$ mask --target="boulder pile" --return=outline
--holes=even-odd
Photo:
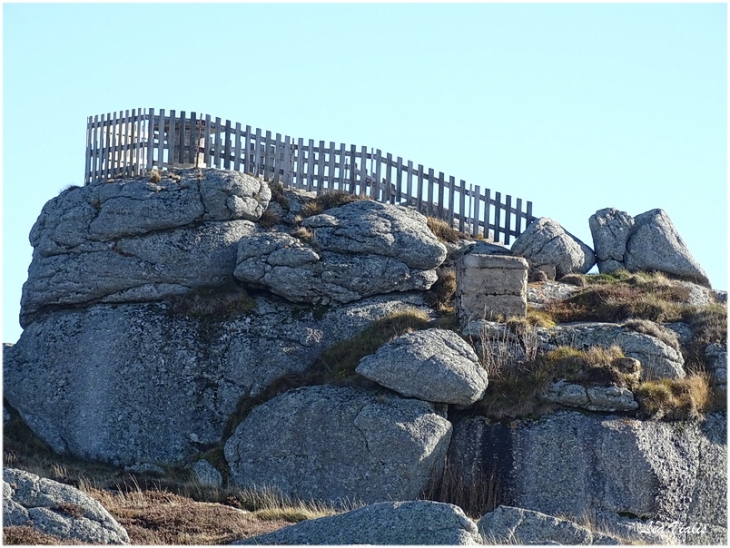
[[[18,416],[54,451],[114,465],[128,471],[185,469],[209,488],[269,489],[295,500],[313,500],[353,511],[306,522],[246,542],[262,544],[464,544],[488,542],[574,544],[724,542],[726,535],[726,416],[722,410],[671,421],[648,415],[637,390],[665,392],[664,399],[688,397],[680,383],[695,377],[698,361],[718,393],[726,388],[726,335],[705,316],[693,323],[681,316],[671,322],[571,321],[554,325],[533,315],[583,293],[587,272],[597,263],[601,273],[662,271],[678,305],[717,312],[727,298],[714,291],[664,211],[655,210],[633,217],[613,209],[602,209],[590,218],[595,251],[548,218],[536,219],[509,249],[496,243],[463,239],[446,245],[431,232],[428,219],[412,208],[331,194],[327,200],[243,174],[210,169],[182,169],[158,180],[134,177],[68,189],[45,205],[29,237],[35,249],[21,303],[22,336],[16,345],[4,345],[4,416]],[[24,524],[86,542],[125,543],[130,539],[111,517],[69,488],[18,470],[5,470],[5,525]],[[590,375],[572,362],[559,371],[539,368],[567,348],[580,356],[590,352],[604,357]],[[468,293],[479,310],[460,325],[451,307]],[[486,306],[497,297],[518,311],[488,317]],[[465,268],[500,270],[491,277],[464,282]],[[494,413],[510,381],[517,387],[510,405]],[[535,404],[541,413],[518,412],[522,403]],[[489,500],[460,507],[445,502]],[[597,523],[580,520],[588,511]]]

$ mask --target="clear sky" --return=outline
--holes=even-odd
[[[725,4],[134,4],[3,4],[3,342],[15,342],[21,331],[17,321],[21,291],[32,255],[27,236],[44,203],[70,184],[83,184],[86,116],[140,107],[196,111],[292,136],[374,147],[475,184],[533,201],[535,215],[551,217],[592,247],[588,218],[600,208],[615,207],[635,215],[656,207],[666,210],[715,288],[727,289],[727,17]]]

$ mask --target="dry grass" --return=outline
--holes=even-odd
[[[265,228],[270,228],[275,225],[281,222],[281,216],[277,213],[268,208],[262,212],[262,214],[258,221],[259,225]]]
[[[151,174],[149,178],[149,182],[154,183],[159,183],[162,179],[162,178],[158,170],[154,170]]]
[[[3,545],[24,545],[28,546],[47,545],[83,545],[84,543],[74,539],[63,539],[42,533],[33,527],[29,526],[9,526],[3,528]]]
[[[436,311],[442,313],[450,313],[454,311],[454,304],[453,302],[457,287],[456,282],[456,275],[453,268],[438,268],[437,273],[438,279],[424,295],[424,299],[428,305]]]
[[[704,373],[694,373],[682,379],[665,379],[644,382],[638,388],[634,390],[634,394],[640,406],[638,415],[643,418],[671,420],[698,420],[702,418],[704,413],[711,409],[714,398],[708,376]]]
[[[499,505],[504,503],[500,483],[495,472],[487,473],[479,469],[473,473],[473,477],[465,478],[463,474],[459,473],[447,458],[442,475],[432,479],[429,485],[419,497],[424,500],[453,504],[461,508],[467,516],[478,521],[483,515],[494,510]]]
[[[290,235],[294,237],[307,244],[311,244],[314,238],[314,233],[306,227],[299,226],[290,232]]]
[[[473,240],[472,237],[455,229],[445,221],[431,216],[427,216],[427,226],[436,237],[440,241],[444,243],[457,243],[463,240]]]
[[[319,195],[312,201],[303,205],[300,215],[304,218],[320,214],[328,209],[341,206],[353,202],[368,199],[366,196],[357,196],[344,191],[337,190],[325,192]]]
[[[127,531],[132,544],[151,545],[201,545],[224,544],[277,530],[297,520],[285,519],[283,512],[280,516],[270,515],[262,519],[254,512],[248,512],[226,505],[216,503],[198,502],[186,497],[163,491],[147,490],[135,490],[128,492],[112,491],[89,488],[87,493],[100,502]]]
[[[278,181],[268,181],[267,183],[270,189],[271,193],[271,201],[278,203],[285,211],[289,211],[290,207],[287,199],[285,193],[282,183]]]

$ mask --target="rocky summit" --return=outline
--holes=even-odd
[[[341,192],[307,193],[250,175],[214,169],[172,169],[165,173],[103,181],[65,190],[45,205],[29,237],[34,250],[21,301],[22,334],[16,345],[4,344],[4,540],[17,543],[168,544],[172,537],[207,544],[723,544],[727,543],[726,292],[714,291],[666,213],[658,208],[635,216],[607,207],[588,217],[593,249],[549,217],[536,218],[511,247],[466,236],[404,204],[386,204]],[[192,537],[212,528],[217,535]]]

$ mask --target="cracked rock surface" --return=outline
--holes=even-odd
[[[465,340],[452,331],[440,329],[430,329],[401,335],[383,346],[374,354],[363,358],[357,368],[356,372],[407,397],[413,397],[427,401],[466,405],[470,405],[482,398],[488,384],[488,377],[475,352]]]
[[[242,488],[265,484],[276,488],[289,497],[320,500],[337,505],[354,500],[369,503],[386,501],[415,499],[427,485],[432,473],[442,471],[452,429],[448,420],[436,413],[431,403],[349,387],[313,386],[289,391],[257,407],[243,420],[225,446],[225,454],[234,482]]]
[[[56,482],[18,469],[3,469],[3,526],[32,526],[42,533],[66,540],[73,540],[91,544],[129,544],[130,540],[125,530],[100,503],[74,487]]]
[[[232,278],[238,240],[255,232],[255,224],[268,205],[271,195],[268,185],[261,180],[241,173],[207,169],[180,170],[180,176],[151,183],[145,176],[70,188],[46,203],[30,234],[30,243],[35,248],[21,300],[21,324],[25,326],[36,317],[39,310],[50,305],[70,305],[101,301],[114,302],[147,301],[185,292],[194,287],[220,284]]]
[[[546,217],[542,217],[531,223],[523,233],[512,243],[511,251],[513,255],[523,257],[528,260],[533,268],[545,265],[554,265],[556,269],[556,274],[558,278],[571,273],[585,274],[595,265],[595,256],[593,250],[577,238],[568,232],[558,222]]]
[[[291,304],[275,298],[256,297],[252,313],[225,319],[212,314],[195,316],[176,311],[170,303],[93,305],[84,310],[58,311],[43,317],[26,328],[17,343],[4,349],[4,396],[25,422],[57,452],[69,452],[77,456],[127,465],[138,463],[180,463],[220,441],[226,422],[243,396],[257,396],[279,376],[303,371],[330,345],[353,336],[378,319],[409,310],[428,310],[420,296],[406,294],[394,299],[383,296],[317,310],[311,306]]]
[[[362,200],[328,210],[324,213],[306,219],[301,223],[312,235],[309,244],[287,233],[259,233],[240,241],[234,276],[241,281],[263,287],[294,302],[326,303],[333,302],[347,303],[368,296],[396,291],[427,290],[437,279],[435,268],[446,259],[446,250],[429,229],[424,216],[412,210],[366,200]]]
[[[351,544],[388,545],[465,545],[482,544],[476,524],[464,514],[460,508],[451,504],[419,500],[403,502],[381,502],[341,514],[310,520],[267,534],[240,541],[233,544],[286,545],[347,545]]]

